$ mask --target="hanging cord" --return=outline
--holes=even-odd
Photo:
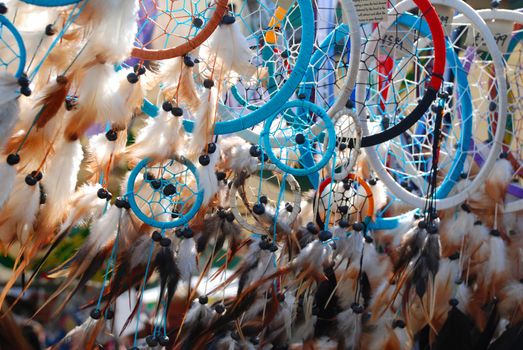
[[[432,144],[432,165],[429,177],[425,209],[424,217],[427,224],[432,223],[436,218],[436,207],[435,207],[437,183],[438,167],[440,152],[440,146],[442,122],[444,113],[444,105],[445,101],[448,97],[447,93],[442,93],[440,101],[436,111]]]

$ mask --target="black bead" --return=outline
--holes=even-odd
[[[458,299],[454,298],[451,298],[449,301],[449,305],[454,307],[458,305],[459,303]]]
[[[214,154],[217,148],[217,147],[215,143],[209,143],[207,146],[207,153],[210,154]]]
[[[202,166],[206,166],[209,165],[210,161],[210,159],[209,155],[205,154],[199,157],[199,162]]]
[[[171,244],[171,240],[169,238],[165,237],[163,237],[160,241],[160,245],[163,247],[169,247]]]
[[[466,173],[461,173],[460,176],[461,179],[467,179],[468,178],[468,174]]]
[[[508,159],[509,154],[506,152],[501,152],[499,156],[500,159]]]
[[[40,205],[42,205],[46,203],[47,199],[47,195],[41,183],[40,184]]]
[[[362,305],[358,303],[352,303],[351,305],[351,309],[352,309],[354,313],[359,314],[363,313],[364,309],[363,305]]]
[[[154,347],[158,345],[158,338],[156,336],[150,335],[146,337],[146,342],[148,346],[153,347]]]
[[[112,309],[108,309],[105,313],[105,319],[110,320],[114,318],[114,311]]]
[[[253,212],[258,215],[261,215],[265,213],[265,207],[262,203],[258,203],[253,206]]]
[[[163,189],[163,194],[166,196],[171,196],[177,193],[176,188],[173,184],[169,183],[171,184],[166,185]]]
[[[98,198],[102,199],[106,199],[108,196],[108,191],[105,189],[104,188],[100,188],[99,190],[98,188],[97,194]]]
[[[219,314],[223,314],[221,313],[225,312],[225,306],[222,304],[217,304],[214,308],[214,310]]]
[[[298,133],[297,135],[296,133],[295,139],[296,143],[300,145],[305,143],[306,139],[304,135],[300,133]]]
[[[306,225],[306,229],[312,234],[318,234],[319,231],[315,224],[312,222],[308,222]]]
[[[354,222],[352,226],[354,231],[360,232],[364,230],[364,224],[361,222]]]
[[[352,100],[350,99],[349,99],[346,104],[345,107],[349,109],[352,109],[354,106],[354,104]]]
[[[367,244],[369,244],[373,243],[373,238],[371,236],[367,235],[366,236],[365,234],[364,239]]]
[[[345,143],[341,143],[338,145],[338,149],[341,151],[343,151],[347,148],[347,144]]]
[[[169,345],[169,337],[165,335],[163,336],[158,337],[158,342],[160,346],[165,346]]]
[[[276,244],[275,243],[271,243],[270,245],[269,243],[268,249],[269,251],[274,253],[275,252],[279,249],[278,248]]]
[[[377,179],[375,178],[371,178],[373,179],[368,180],[369,185],[373,186],[377,184]]]
[[[501,234],[499,230],[495,229],[493,229],[490,231],[490,235],[494,236],[495,237],[500,237]]]
[[[30,85],[30,81],[26,74],[22,74],[18,79],[18,84],[22,87],[28,87]]]
[[[228,212],[226,215],[226,220],[229,222],[233,222],[235,219],[235,217],[233,213],[232,212]]]
[[[172,104],[168,101],[164,101],[162,105],[162,109],[167,112],[171,111],[173,108]]]
[[[225,219],[227,214],[224,209],[219,209],[217,212],[218,217],[222,219]]]
[[[175,219],[180,217],[181,216],[179,212],[175,209],[172,210],[171,218]]]
[[[208,297],[206,296],[200,296],[198,299],[199,303],[203,305],[207,304],[208,302]]]
[[[221,23],[227,25],[233,24],[236,21],[234,16],[226,15],[222,17]]]
[[[137,68],[136,64],[134,70],[135,72],[138,76],[143,75],[146,73],[146,68],[143,66],[138,66]]]
[[[263,204],[267,204],[268,203],[268,199],[267,196],[264,195],[260,196],[259,201],[259,202]]]
[[[211,79],[205,79],[203,83],[204,87],[207,89],[209,89],[213,87],[214,85],[214,81]]]
[[[184,238],[189,239],[194,237],[194,233],[192,229],[188,227],[187,227],[182,230],[183,236]]]
[[[394,321],[393,319],[392,326],[394,328],[398,328],[402,329],[405,328],[405,322],[403,320],[399,319],[395,319]]]
[[[35,186],[38,181],[31,175],[27,175],[25,178],[25,183],[30,186]]]
[[[53,24],[48,24],[45,28],[45,34],[48,36],[53,36],[56,32],[56,31]]]
[[[258,345],[260,342],[260,338],[258,337],[252,337],[251,339],[250,337],[250,342],[254,345]]]
[[[468,213],[472,212],[471,211],[471,208],[470,207],[467,203],[463,203],[461,206],[461,209]]]
[[[195,17],[192,21],[192,23],[195,27],[200,28],[203,24],[203,20],[201,18]]]
[[[36,171],[32,171],[31,174],[31,176],[35,178],[37,181],[41,181],[43,177],[43,176],[42,172]]]
[[[197,58],[194,58],[194,60],[193,60],[195,64],[201,63],[199,62],[201,61]]]
[[[342,228],[346,228],[350,226],[349,221],[346,219],[345,218],[341,219],[338,223],[338,225]]]
[[[340,206],[339,205],[338,210],[341,214],[345,214],[347,213],[349,208],[348,207],[347,205],[342,205],[344,206]]]
[[[172,115],[176,117],[180,117],[183,116],[183,109],[179,107],[173,107],[171,111]]]
[[[435,223],[431,223],[431,224],[427,226],[427,233],[432,234],[437,234],[439,230],[437,225]]]
[[[293,211],[293,207],[291,203],[286,203],[285,205],[285,209],[289,212],[292,212]]]
[[[256,145],[252,145],[250,148],[249,152],[252,157],[257,157],[261,155],[261,149]]]
[[[124,209],[130,209],[130,204],[127,200],[122,197],[117,197],[114,203],[117,208]]]
[[[179,228],[175,230],[175,236],[180,239],[183,238],[183,234],[182,229]]]
[[[4,2],[0,3],[0,13],[1,15],[5,15],[8,11],[8,9]]]
[[[134,84],[138,82],[139,78],[137,74],[133,72],[127,75],[127,79],[129,83]]]
[[[6,159],[7,164],[13,166],[19,163],[20,161],[20,156],[17,154],[9,154]]]
[[[20,91],[22,95],[27,96],[27,97],[31,95],[32,93],[31,89],[27,86],[22,86]]]
[[[65,102],[65,107],[67,111],[71,111],[76,106],[76,102],[72,99],[74,98],[66,97]]]
[[[184,55],[184,64],[188,67],[194,67],[195,63],[194,62],[191,58],[191,57],[186,55],[185,57]]]
[[[159,180],[157,179],[153,179],[155,180],[150,181],[150,186],[154,189],[156,190],[160,188],[162,184],[163,183]]]
[[[426,229],[427,227],[427,223],[424,221],[420,221],[418,224],[418,228],[422,229]]]
[[[270,244],[267,240],[263,240],[258,243],[260,249],[263,250],[268,250],[270,246]]]
[[[474,222],[475,227],[476,226],[479,226],[483,224],[482,221],[478,220]]]
[[[500,0],[492,0],[491,3],[491,8],[494,8],[495,9],[499,7],[501,2]]]
[[[448,257],[449,259],[449,260],[453,261],[459,259],[460,255],[459,251],[457,251]]]
[[[113,142],[117,140],[118,136],[117,132],[114,130],[111,129],[106,132],[105,136],[107,140]]]
[[[345,191],[346,189],[346,191],[351,189],[351,183],[347,181],[348,182],[343,182],[343,187]]]
[[[90,317],[96,320],[100,319],[101,315],[101,310],[97,308],[93,309],[90,313]]]
[[[329,231],[325,230],[321,230],[318,235],[319,240],[323,242],[324,242],[332,238],[332,233]]]
[[[268,155],[266,153],[262,153],[264,154],[258,156],[258,158],[259,160],[264,162],[268,161]]]
[[[152,234],[152,240],[156,242],[157,242],[161,241],[162,237],[162,234],[158,231],[154,231]]]
[[[231,332],[231,334],[230,334],[232,339],[236,341],[239,341],[241,338],[239,334],[237,333],[239,332],[233,331],[235,332]]]

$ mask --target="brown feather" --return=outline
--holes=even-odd
[[[58,112],[64,105],[65,99],[67,95],[70,85],[70,80],[65,77],[58,77],[56,83],[49,86],[41,99],[37,102],[37,106],[41,107],[42,110],[36,123],[36,128],[41,128],[45,126],[50,120],[56,116]]]

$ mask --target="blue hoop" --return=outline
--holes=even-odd
[[[66,6],[78,3],[83,0],[20,0],[23,2],[32,5],[44,7],[55,7]],[[90,0],[85,0],[88,1]]]
[[[314,18],[311,0],[297,0],[297,4],[299,8],[301,16],[302,30],[300,49],[295,65],[289,77],[272,99],[256,110],[249,114],[233,120],[219,121],[215,124],[214,133],[216,135],[229,134],[249,128],[265,120],[279,111],[282,105],[289,100],[301,81],[307,69],[313,49],[314,39]],[[185,119],[183,122],[184,127],[187,132],[192,132],[195,124],[194,121]]]
[[[23,73],[25,68],[26,60],[26,49],[22,38],[20,34],[13,24],[4,16],[0,14],[0,27],[5,26],[11,33],[15,39],[17,43],[19,51],[18,55],[19,61],[16,73],[14,74],[18,79]]]
[[[317,172],[326,165],[334,154],[336,139],[334,125],[325,110],[318,106],[306,100],[294,100],[284,104],[281,108],[278,114],[272,116],[266,120],[261,136],[264,148],[272,162],[282,170],[296,176],[305,176]],[[300,108],[307,109],[322,119],[325,128],[329,134],[327,147],[321,160],[314,165],[304,168],[299,169],[291,167],[285,164],[274,154],[270,139],[270,128],[272,123],[278,115],[286,109],[295,107]],[[300,146],[300,149],[310,147],[307,142],[302,146]],[[309,128],[313,127],[311,124]]]
[[[176,220],[164,222],[165,221],[158,221],[148,216],[143,212],[141,211],[136,202],[134,190],[134,186],[137,176],[142,171],[152,159],[146,158],[141,161],[138,164],[132,171],[127,182],[127,196],[131,209],[139,219],[148,225],[162,229],[169,229],[185,225],[196,215],[202,204],[205,190],[201,189],[198,172],[194,165],[188,160],[184,158],[176,159],[172,160],[185,166],[192,173],[195,178],[196,186],[198,190],[195,201],[190,210],[186,213],[182,215]]]

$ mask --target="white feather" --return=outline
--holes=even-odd
[[[249,144],[243,139],[237,136],[233,136],[229,137],[221,138],[221,146],[224,163],[223,165],[224,169],[229,169],[239,174],[243,170],[250,172],[257,166],[258,162],[257,158],[251,156],[249,152],[251,145]]]
[[[503,184],[509,184],[512,178],[514,171],[510,162],[506,159],[498,159],[492,169],[488,177],[487,181]]]
[[[105,169],[107,165],[111,159],[111,154],[113,157],[118,154],[123,150],[125,146],[125,142],[114,141],[110,141],[106,138],[104,133],[100,133],[91,137],[88,144],[88,151],[91,159],[96,165],[97,169]]]
[[[488,242],[489,252],[490,252],[488,261],[486,266],[485,273],[488,276],[492,276],[490,280],[494,280],[493,277],[502,273],[507,269],[507,263],[506,259],[507,255],[506,246],[503,240],[499,237],[490,236]]]
[[[184,281],[189,281],[193,274],[194,274],[198,271],[196,260],[196,249],[194,239],[183,239],[180,244],[177,255],[177,264],[180,271],[180,278]]]
[[[107,211],[99,218],[92,223],[90,233],[87,239],[87,245],[92,246],[92,251],[98,252],[114,235],[118,226],[119,218],[122,210],[113,205],[109,207]]]
[[[157,118],[148,118],[146,122],[146,126],[141,129],[138,134],[135,143],[129,148],[129,152],[135,159],[151,158],[161,160],[170,158],[175,151],[183,144],[184,138],[184,134],[180,127],[180,118],[175,117],[169,112],[163,111],[163,108]]]
[[[40,189],[38,185],[34,186],[29,186],[25,183],[24,176],[20,175],[16,177],[14,187],[0,214],[0,238],[4,244],[8,244],[16,237],[21,244],[25,243],[32,230],[38,212],[40,201]]]
[[[60,219],[67,208],[67,204],[70,198],[74,193],[76,186],[78,174],[83,157],[83,152],[82,147],[79,141],[68,142],[64,141],[58,148],[51,159],[42,182],[47,198],[43,212],[47,216],[55,217],[56,219]]]
[[[14,126],[18,120],[20,111],[18,96],[20,87],[17,82],[16,78],[7,73],[0,73],[0,150],[3,148],[8,138],[11,134]]]
[[[344,341],[345,347],[349,349],[358,348],[358,344],[361,331],[361,323],[359,315],[354,313],[352,309],[350,308],[346,310],[341,312],[337,316],[337,325],[339,334],[344,336]]]
[[[316,266],[318,270],[322,271],[322,266],[328,262],[330,257],[330,250],[328,247],[318,240],[314,240],[302,249],[298,256],[293,260],[293,265],[299,269],[302,268],[308,264],[311,264]]]
[[[62,231],[89,219],[92,218],[99,218],[102,214],[107,202],[106,200],[98,197],[97,192],[101,186],[97,185],[83,185],[71,196],[68,214],[62,225],[61,229]]]
[[[95,57],[97,55],[101,55],[111,63],[118,63],[129,57],[134,44],[137,27],[138,0],[90,0],[84,11],[92,16],[90,24],[93,28],[86,52],[85,56]]]
[[[211,320],[212,314],[212,310],[206,305],[201,304],[198,300],[194,300],[192,304],[190,310],[189,310],[185,319],[184,326],[185,329],[189,329],[197,322],[202,322],[208,325]]]
[[[216,142],[216,150],[213,154],[209,154],[210,159],[210,163],[206,166],[198,165],[198,172],[201,185],[204,191],[204,195],[203,204],[204,206],[208,204],[218,191],[218,182],[216,174],[216,165],[219,159],[220,153],[219,147]]]
[[[9,197],[12,190],[16,175],[16,169],[12,166],[8,165],[4,160],[0,164],[0,210],[1,210],[3,206]]]
[[[206,90],[202,96],[200,105],[195,115],[195,124],[192,137],[190,150],[192,158],[193,157],[200,155],[211,140],[210,139],[216,115],[217,97],[216,87],[211,88]]]
[[[472,214],[462,210],[457,210],[455,214],[448,219],[442,220],[441,225],[441,230],[442,239],[448,244],[452,246],[456,245],[460,246],[463,241],[464,236],[468,234],[472,230],[476,217]]]
[[[216,29],[208,40],[206,44],[202,45],[200,52],[201,56],[206,58],[207,61],[215,63],[214,68],[219,71],[221,76],[233,83],[241,76],[249,78],[256,72],[256,67],[250,63],[253,56],[247,40],[243,35],[237,23],[229,25],[221,25]]]

